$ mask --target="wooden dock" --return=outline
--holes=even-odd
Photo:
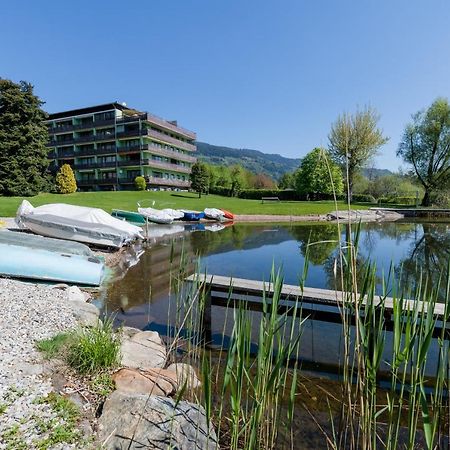
[[[235,306],[244,301],[248,309],[262,311],[262,297],[265,292],[268,305],[273,292],[272,287],[268,282],[215,275],[206,275],[202,274],[188,276],[186,281],[202,283],[208,290],[205,318],[206,322],[205,327],[209,328],[211,305],[226,306]],[[286,312],[291,315],[297,302],[301,302],[296,310],[298,316],[308,317],[314,320],[336,323],[342,322],[342,311],[344,307],[351,307],[350,296],[344,292],[306,287],[302,289],[298,286],[288,285],[283,285],[278,306],[279,313]],[[375,305],[384,302],[383,314],[387,330],[393,326],[392,317],[395,301],[400,302],[388,297],[383,298],[378,295],[374,301]],[[444,325],[442,320],[446,312],[444,303],[434,303],[433,315],[436,319],[435,335],[437,336]],[[414,300],[403,300],[402,305],[403,310],[414,310],[427,313],[429,305],[425,302],[418,302]],[[366,301],[363,297],[360,308],[362,312]]]

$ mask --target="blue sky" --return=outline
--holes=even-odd
[[[450,97],[450,2],[446,0],[334,0],[288,0],[284,1],[244,0],[192,0],[152,1],[80,0],[76,2],[24,0],[17,2],[3,0],[1,10],[3,18],[0,30],[0,76],[17,81],[22,79],[32,82],[38,95],[46,101],[45,110],[52,112],[117,100],[169,119],[177,118],[181,125],[197,132],[199,140],[219,145],[250,148],[291,157],[301,157],[316,145],[326,145],[330,125],[340,113],[370,104],[381,114],[380,125],[391,139],[375,162],[377,167],[396,170],[401,163],[394,155],[404,127],[412,113],[427,106],[438,96]]]

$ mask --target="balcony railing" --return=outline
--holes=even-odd
[[[165,142],[170,143],[177,147],[184,149],[188,151],[196,151],[196,146],[179,140],[160,132],[150,129],[146,129],[148,130],[142,130],[143,132],[142,134],[149,136],[162,141]]]
[[[147,121],[156,124],[173,132],[178,134],[183,135],[189,139],[196,140],[196,133],[171,123],[164,119],[152,114],[147,113]]]
[[[145,146],[138,145],[134,145],[136,146],[122,147],[118,147],[118,153],[138,153],[145,148],[143,147]]]
[[[121,160],[119,161],[118,162],[118,166],[122,167],[125,166],[139,166],[141,165],[141,161],[139,160]]]
[[[185,188],[189,188],[190,186],[190,181],[186,181],[178,180],[168,179],[153,177],[146,177],[146,179],[147,183],[151,185],[162,186],[176,187]]]
[[[134,184],[135,180],[135,177],[119,177],[119,183],[122,184]]]
[[[120,132],[117,132],[117,138],[130,137],[139,137],[140,135],[145,134],[144,131],[146,130],[133,129],[132,130],[128,130]]]
[[[77,156],[90,156],[99,155],[110,154],[114,154],[116,153],[116,149],[114,146],[113,148],[93,149],[87,149],[77,150],[76,155]]]
[[[66,151],[64,152],[58,152],[57,158],[73,158],[75,156],[75,152],[73,151]]]
[[[80,170],[85,169],[106,168],[115,168],[116,166],[116,161],[111,161],[113,162],[102,162],[82,163],[76,163],[74,166],[75,169]]]
[[[175,164],[168,163],[155,160],[151,159],[146,159],[142,161],[142,163],[151,167],[159,168],[182,173],[190,173],[191,171],[190,167],[187,167]]]
[[[138,114],[131,116],[123,116],[122,118],[118,118],[117,121],[118,124],[134,122],[136,122],[140,120],[146,120],[147,116],[145,113],[143,114]]]
[[[96,178],[94,178],[90,179],[76,180],[78,186],[95,185],[96,183]]]
[[[178,160],[182,161],[195,163],[197,159],[195,157],[171,150],[161,148],[153,144],[149,144],[144,146],[143,150],[151,152],[152,154],[164,156]]]
[[[110,177],[108,178],[96,178],[96,183],[99,184],[113,184],[117,183],[117,177]]]

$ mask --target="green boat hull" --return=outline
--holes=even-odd
[[[121,220],[125,220],[130,223],[141,226],[146,224],[146,218],[137,212],[119,210],[113,209],[111,215],[114,217]]]

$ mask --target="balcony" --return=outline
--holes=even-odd
[[[142,165],[146,165],[153,168],[164,169],[181,173],[189,174],[191,171],[190,167],[186,167],[175,164],[168,163],[155,160],[151,159],[146,159],[142,161]]]
[[[117,121],[118,124],[128,123],[133,122],[137,122],[140,120],[146,120],[147,118],[147,114],[143,113],[145,114],[138,114],[131,116],[123,116],[122,118],[118,118]]]
[[[196,140],[196,133],[171,123],[166,120],[152,114],[147,113],[147,121],[155,124],[161,127],[171,131],[174,133],[179,134],[189,139]]]
[[[117,138],[130,137],[134,137],[138,138],[139,137],[143,134],[145,134],[145,130],[134,129],[132,130],[128,130],[120,132],[117,132]]]
[[[75,156],[75,152],[73,150],[71,151],[58,151],[57,158],[73,158]]]
[[[175,180],[153,177],[146,177],[146,180],[149,185],[162,186],[174,187],[183,188],[189,188],[190,186],[190,181]]]
[[[48,128],[49,135],[50,134],[52,134],[65,133],[69,131],[73,131],[73,127],[74,128],[72,124],[66,124],[68,125],[52,127]]]
[[[118,161],[118,167],[129,166],[139,166],[141,165],[141,161],[139,160],[122,160]]]
[[[93,149],[89,149],[77,150],[76,155],[77,156],[92,156],[97,155],[114,154],[116,153],[116,149],[114,146],[113,148]]]
[[[155,155],[158,155],[167,157],[186,162],[196,163],[197,158],[181,153],[172,150],[166,149],[161,148],[153,144],[149,144],[144,146],[143,150],[148,151]]]
[[[111,161],[113,162],[102,162],[82,163],[78,163],[74,164],[74,169],[79,170],[87,169],[104,168],[108,168],[115,169],[116,167],[116,161]]]
[[[106,135],[100,134],[96,134],[95,139],[97,141],[103,141],[108,140],[112,141],[115,140],[115,134],[104,134]]]
[[[99,184],[116,184],[117,182],[117,177],[115,176],[116,177],[102,178],[96,178],[96,183]]]
[[[119,183],[122,184],[134,184],[135,180],[136,177],[120,177],[119,179]]]
[[[76,180],[77,184],[77,186],[91,186],[96,184],[96,178],[94,178],[90,179]]]
[[[156,139],[164,142],[173,144],[175,146],[188,151],[196,151],[196,146],[179,140],[160,132],[154,130],[148,129],[146,130],[142,130],[142,134]]]
[[[140,153],[140,151],[145,149],[144,146],[138,145],[134,145],[136,146],[118,147],[118,153]]]
[[[52,139],[46,144],[48,148],[49,147],[54,147],[58,146],[71,145],[74,143],[74,139],[72,138],[73,139],[60,140],[56,140]]]

